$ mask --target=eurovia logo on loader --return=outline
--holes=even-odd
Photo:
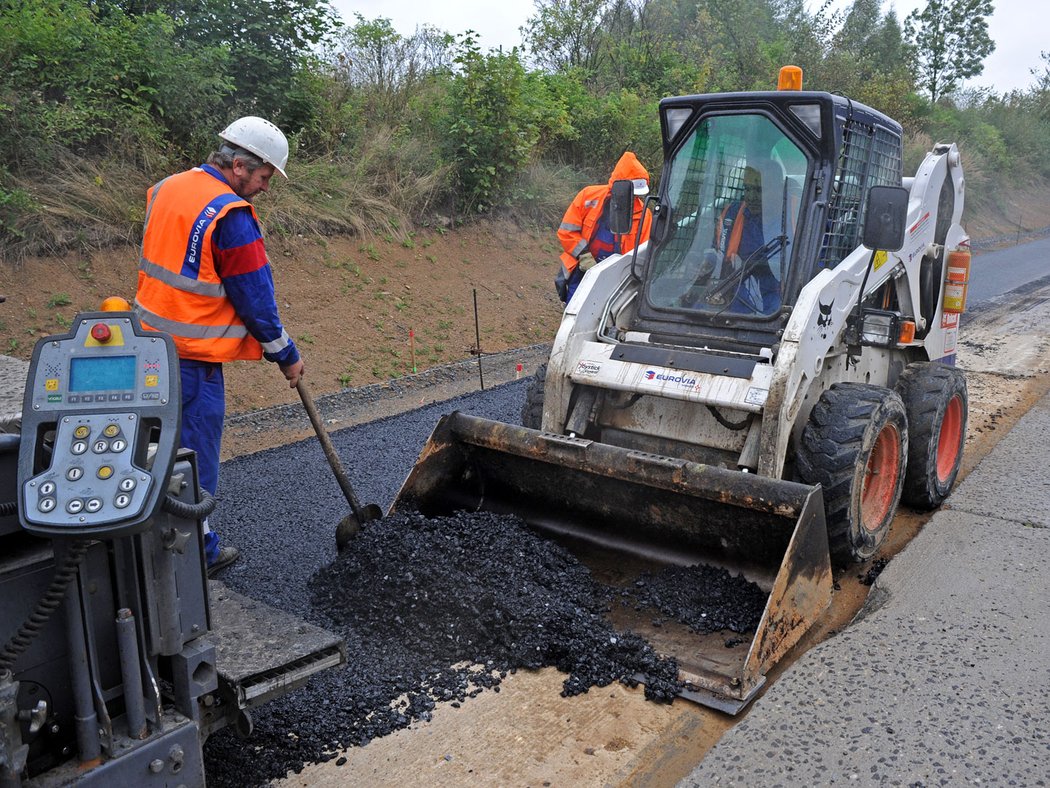
[[[675,383],[687,387],[692,387],[698,384],[698,379],[679,374],[680,375],[669,374],[652,370],[647,370],[643,376],[648,381],[657,381]]]

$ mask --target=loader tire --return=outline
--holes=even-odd
[[[937,508],[950,493],[959,472],[965,439],[968,413],[968,394],[965,378],[959,370],[938,362],[924,362],[907,365],[895,387],[905,405],[909,428],[909,453],[902,499],[913,508],[927,510]]]
[[[839,383],[825,391],[814,408],[803,431],[796,459],[796,474],[802,482],[822,486],[832,566],[841,567],[871,558],[885,540],[901,496],[908,453],[908,431],[905,407],[899,395],[891,390],[867,384]]]
[[[528,385],[525,402],[522,408],[521,415],[522,425],[528,428],[539,430],[541,428],[544,398],[545,379],[548,365],[545,363],[538,366]]]

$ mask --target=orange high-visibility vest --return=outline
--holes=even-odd
[[[738,254],[744,223],[743,218],[746,205],[745,201],[740,201],[735,215],[731,220],[731,231],[726,234],[726,220],[731,204],[724,206],[714,233],[714,247],[723,254],[726,259]]]
[[[248,207],[258,222],[252,205],[236,195],[228,185],[198,167],[164,179],[149,190],[135,306],[135,310],[144,327],[172,334],[181,358],[218,362],[242,359],[255,360],[262,357],[262,349],[237,314],[216,271],[212,250],[212,236],[218,223],[231,209]]]

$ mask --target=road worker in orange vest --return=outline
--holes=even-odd
[[[600,262],[610,255],[632,251],[641,223],[640,245],[649,239],[652,215],[644,207],[644,198],[649,192],[650,175],[632,151],[623,154],[615,166],[607,184],[588,185],[578,193],[565,213],[557,233],[564,251],[561,255],[562,267],[554,281],[561,301],[568,303],[584,273],[581,263]],[[614,235],[608,227],[608,205],[613,183],[618,180],[631,180],[634,184],[634,215],[630,233],[623,235]]]
[[[284,328],[278,314],[273,278],[252,199],[267,191],[275,171],[285,177],[289,143],[279,128],[262,118],[250,116],[233,121],[219,136],[223,141],[203,165],[168,177],[149,189],[141,257],[134,309],[144,326],[172,334],[179,353],[182,394],[181,445],[196,451],[201,486],[214,495],[217,489],[220,449],[225,409],[223,362],[264,357],[277,365],[285,379],[295,388],[305,368],[296,346]],[[236,560],[240,552],[234,546],[220,546],[218,536],[205,522],[206,553],[209,576]]]

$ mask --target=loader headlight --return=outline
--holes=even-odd
[[[885,347],[891,347],[897,345],[899,333],[900,316],[897,312],[878,310],[864,310],[862,318],[860,344],[864,346]]]

